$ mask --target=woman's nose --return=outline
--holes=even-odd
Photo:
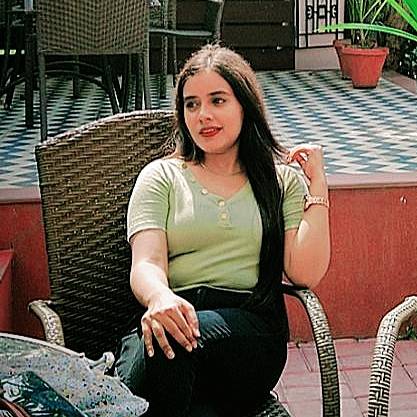
[[[211,120],[212,118],[212,113],[208,105],[201,105],[199,114],[200,120]]]

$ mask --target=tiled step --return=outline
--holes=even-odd
[[[5,332],[10,332],[12,329],[12,266],[13,250],[0,250],[0,331]]]

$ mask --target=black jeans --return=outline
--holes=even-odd
[[[267,398],[269,392],[277,382],[285,365],[287,354],[287,329],[279,328],[276,323],[280,320],[245,310],[241,306],[248,296],[247,293],[203,287],[197,289],[187,290],[177,293],[193,304],[197,312],[201,336],[198,341],[198,347],[190,353],[168,336],[176,355],[173,360],[167,359],[155,340],[155,355],[150,359],[145,352],[143,341],[136,328],[122,340],[121,352],[116,365],[117,373],[132,392],[145,398],[150,402],[150,409],[145,416],[160,417],[186,417],[243,416]]]

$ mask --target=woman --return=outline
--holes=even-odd
[[[253,71],[243,57],[226,48],[211,44],[193,55],[179,74],[176,92],[176,151],[167,158],[154,161],[141,171],[132,194],[128,212],[128,236],[132,250],[131,286],[135,296],[144,307],[139,329],[125,338],[117,366],[118,374],[135,393],[145,396],[150,402],[149,416],[242,416],[263,401],[277,382],[285,365],[288,336],[287,318],[280,285],[283,273],[294,283],[309,287],[317,285],[328,267],[330,252],[328,215],[328,194],[321,147],[316,145],[300,145],[288,153],[273,137],[267,122],[260,89]],[[307,188],[294,168],[286,165],[294,161],[300,165],[308,181],[308,206],[304,200]]]

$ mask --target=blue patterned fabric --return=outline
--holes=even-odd
[[[0,380],[16,376],[30,370],[35,373],[70,402],[90,417],[135,417],[144,414],[149,404],[142,398],[132,395],[126,386],[116,378],[105,375],[103,366],[96,366],[81,353],[77,353],[63,348],[29,338],[10,335],[0,333]]]

